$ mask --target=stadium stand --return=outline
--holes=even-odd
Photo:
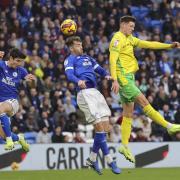
[[[74,85],[67,82],[64,72],[63,63],[68,53],[65,43],[65,38],[60,31],[60,25],[63,20],[67,18],[72,18],[77,22],[78,26],[77,34],[83,39],[84,47],[85,52],[97,59],[98,63],[108,70],[108,44],[114,32],[118,30],[119,22],[120,17],[124,15],[134,15],[137,19],[137,23],[135,34],[139,38],[147,40],[155,40],[168,43],[174,41],[180,41],[180,2],[177,0],[154,1],[156,0],[143,1],[121,0],[88,0],[87,1],[79,0],[0,0],[0,50],[7,52],[10,47],[17,47],[27,54],[25,66],[29,71],[37,76],[36,88],[32,89],[27,84],[22,84],[20,92],[20,102],[21,106],[19,112],[12,119],[12,130],[17,133],[23,132],[29,143],[35,143],[41,138],[45,141],[38,141],[41,143],[52,142],[51,136],[54,134],[53,142],[91,142],[93,135],[93,128],[85,124],[84,116],[77,106]],[[136,82],[140,89],[144,92],[151,104],[171,122],[180,123],[180,51],[176,50],[166,51],[156,51],[137,49],[136,56],[139,61],[140,69],[136,77]],[[178,134],[174,137],[170,137],[166,131],[143,115],[139,107],[135,107],[133,129],[131,137],[131,141],[180,141],[180,135]],[[109,141],[113,141],[117,142],[121,141],[118,131],[120,129],[116,122],[121,115],[122,111],[122,107],[119,103],[119,97],[110,91],[110,83],[105,80],[99,79],[99,88],[105,97],[112,112],[111,122],[112,128]]]

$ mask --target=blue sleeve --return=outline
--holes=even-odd
[[[3,61],[4,60],[0,59],[0,68],[4,67],[3,66]]]
[[[92,64],[95,72],[104,77],[108,75],[109,75],[106,70],[99,65],[96,61],[95,59],[91,58]]]
[[[64,62],[64,66],[66,75],[68,80],[72,82],[77,84],[80,79],[77,78],[74,73],[74,66],[73,59],[71,58],[67,58]]]
[[[24,80],[24,79],[28,74],[27,70],[24,68],[20,68],[21,76],[22,79]]]

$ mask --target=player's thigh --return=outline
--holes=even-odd
[[[97,90],[95,91],[97,91],[97,95],[95,101],[96,99],[96,113],[98,117],[102,119],[102,121],[106,121],[107,119],[109,120],[110,115],[111,117],[111,112],[108,105],[107,104],[107,103],[104,96]]]
[[[90,109],[87,102],[84,97],[82,93],[83,92],[79,92],[77,96],[77,103],[81,111],[84,113],[86,120],[87,123],[91,123],[95,121],[95,117],[92,116]]]
[[[135,102],[143,108],[149,104],[149,102],[145,96],[141,93],[142,94],[140,94],[135,98]]]
[[[135,99],[141,92],[138,88],[135,83],[134,75],[132,74],[130,74],[123,77],[125,78],[127,82],[126,83],[122,83],[119,79],[119,82],[121,86],[119,93],[120,95],[120,99],[122,104],[125,103],[129,103],[134,102]]]
[[[122,104],[123,108],[123,116],[127,117],[132,118],[134,109],[134,102],[129,102],[131,103],[124,103]]]
[[[0,114],[5,113],[10,114],[13,110],[13,109],[10,103],[8,102],[3,102],[1,103],[0,104]]]
[[[6,102],[10,104],[12,108],[12,109],[8,114],[9,116],[13,116],[14,115],[18,112],[19,108],[19,101],[18,103],[17,99],[9,99],[4,102]]]
[[[89,123],[98,123],[100,122],[102,117],[108,116],[112,115],[111,114],[110,110],[102,94],[97,90],[93,88],[91,89],[83,90],[78,93],[77,98],[77,103],[80,108],[84,113],[86,117],[86,121]]]
[[[5,135],[1,125],[0,123],[0,136],[4,139],[5,139]]]

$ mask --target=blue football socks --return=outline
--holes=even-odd
[[[19,136],[17,134],[13,133],[11,133],[11,135],[13,142],[18,141],[19,141]]]
[[[106,133],[104,132],[105,133],[101,133],[100,147],[104,155],[105,156],[109,154],[109,151],[106,138]]]
[[[100,145],[99,141],[100,143],[101,133],[96,133],[94,139],[93,147],[92,150],[94,153],[98,153],[100,148]]]
[[[105,155],[109,154],[109,150],[107,144],[106,137],[106,133],[104,132],[97,132],[95,135],[94,139],[93,150],[94,153],[98,153],[99,149],[101,149],[104,155]]]
[[[0,119],[2,128],[6,136],[7,137],[11,137],[11,131],[9,117],[4,113],[2,114],[0,114]]]

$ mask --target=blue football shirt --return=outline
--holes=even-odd
[[[96,62],[96,60],[91,57],[87,55],[82,55],[78,56],[70,54],[72,55],[68,56],[64,62],[65,72],[67,76],[68,80],[69,80],[75,83],[77,87],[77,90],[79,90],[78,84],[77,84],[79,80],[83,80],[87,82],[86,83],[87,88],[96,88],[97,84],[96,72],[97,73],[103,77],[109,74]]]
[[[0,60],[0,102],[2,102],[9,99],[17,99],[18,97],[18,90],[20,83],[28,73],[26,69],[22,67],[18,67],[14,69],[15,68],[8,67],[7,62],[8,61],[4,61]]]

